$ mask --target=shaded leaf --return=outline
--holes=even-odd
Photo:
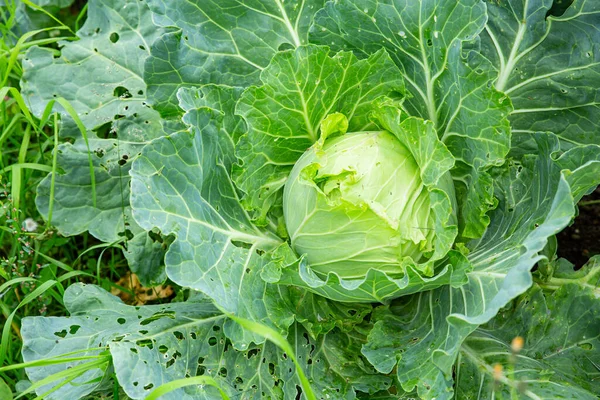
[[[489,21],[481,38],[481,50],[497,69],[496,87],[510,96],[515,108],[510,118],[514,134],[515,146],[535,150],[535,142],[531,134],[538,131],[550,131],[558,135],[561,140],[561,146],[565,149],[582,144],[599,144],[600,93],[597,83],[600,76],[600,4],[593,1],[575,0],[562,15],[548,15],[553,4],[553,0],[508,0],[503,2],[487,1]]]
[[[88,17],[85,24],[77,33],[79,40],[71,42],[60,41],[60,55],[55,58],[55,50],[48,48],[33,47],[27,52],[23,61],[24,72],[21,83],[22,91],[33,113],[40,116],[48,102],[58,97],[62,97],[69,101],[86,127],[90,130],[113,120],[117,116],[132,116],[145,108],[146,84],[142,78],[144,62],[149,53],[150,45],[163,32],[152,23],[150,11],[146,3],[134,0],[98,0],[90,3],[87,13]],[[57,105],[56,110],[64,112],[63,108]]]
[[[456,394],[461,398],[487,398],[515,396],[519,398],[562,398],[595,399],[600,391],[600,385],[597,379],[600,362],[600,300],[597,293],[598,287],[591,288],[579,284],[575,278],[571,283],[566,283],[554,292],[545,294],[537,285],[516,301],[512,307],[501,311],[495,319],[475,331],[463,344],[457,363]]]
[[[175,94],[179,88],[211,83],[239,86],[247,86],[259,83],[259,75],[279,49],[296,47],[307,43],[308,28],[314,14],[323,4],[325,0],[305,0],[301,2],[245,0],[206,1],[202,0],[185,1],[150,0],[149,5],[152,10],[154,22],[161,27],[173,27],[154,43],[151,50],[152,55],[147,61],[144,79],[149,84],[149,97],[156,108],[164,115],[176,114],[180,108]]]

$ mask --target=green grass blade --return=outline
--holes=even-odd
[[[9,342],[9,334],[11,325],[13,320],[16,313],[23,305],[27,304],[38,297],[57,283],[57,281],[52,280],[48,280],[26,296],[18,305],[8,317],[3,327],[2,331],[2,335],[0,345],[0,365],[3,364],[7,353]]]
[[[36,170],[49,173],[52,172],[52,168],[53,167],[42,164],[34,163],[17,163],[8,166],[1,170],[0,169],[0,173],[7,172],[17,168],[22,169],[29,169]]]
[[[223,400],[230,400],[226,393],[221,389],[216,381],[212,377],[206,376],[196,376],[194,377],[186,378],[172,381],[161,385],[151,392],[146,398],[146,400],[155,400],[164,395],[172,391],[182,387],[194,385],[209,385],[217,388]]]

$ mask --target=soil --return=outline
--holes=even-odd
[[[575,219],[572,224],[557,235],[558,245],[557,255],[566,259],[573,263],[577,269],[585,264],[591,256],[600,254],[600,186],[593,193],[587,196],[583,197],[579,204],[579,214]]]

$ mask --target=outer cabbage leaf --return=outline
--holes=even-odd
[[[557,162],[563,170],[571,188],[572,194],[577,203],[585,195],[590,194],[600,182],[600,146],[596,145],[586,145],[571,148],[560,156],[557,160]]]
[[[256,210],[255,217],[259,223],[265,223],[265,216],[278,198],[278,194],[293,166],[303,153],[319,139],[319,129],[327,116],[334,113],[340,113],[346,116],[348,123],[348,130],[352,132],[367,130],[374,127],[369,118],[369,113],[373,108],[373,102],[377,97],[403,91],[402,80],[398,70],[385,52],[379,52],[366,60],[358,61],[351,53],[341,52],[331,56],[327,47],[304,46],[295,50],[278,53],[261,75],[263,86],[247,88],[237,106],[236,112],[244,117],[248,125],[248,133],[242,137],[236,147],[236,153],[240,160],[240,166],[234,169],[234,175],[237,186],[246,193],[244,204],[249,210]]]
[[[48,102],[58,97],[62,97],[69,101],[87,129],[93,129],[113,120],[118,116],[131,116],[137,113],[143,112],[146,93],[146,85],[142,79],[145,58],[149,56],[150,44],[164,32],[152,24],[150,11],[145,2],[130,0],[98,0],[90,2],[87,21],[77,34],[80,40],[72,42],[60,41],[60,56],[55,57],[55,50],[47,48],[33,47],[27,52],[23,61],[24,73],[22,79],[22,91],[33,113],[40,116]],[[56,104],[55,108],[66,116],[61,106]]]
[[[270,253],[262,254],[277,247],[282,242],[277,236],[254,226],[243,208],[229,175],[233,158],[233,138],[238,134],[237,129],[243,126],[236,123],[239,118],[233,115],[234,100],[239,93],[238,89],[214,86],[207,86],[200,89],[180,89],[181,107],[187,110],[184,120],[190,127],[191,132],[180,132],[154,141],[145,147],[132,168],[132,205],[134,218],[145,229],[157,228],[164,234],[174,234],[176,238],[166,255],[165,261],[167,276],[177,284],[204,292],[228,312],[269,325],[283,333],[292,322],[293,316],[288,310],[286,288],[266,284],[260,276],[262,268],[271,261]],[[264,338],[243,332],[236,324],[228,324],[225,329],[237,348],[247,348],[250,342],[261,343]]]
[[[149,86],[149,97],[156,108],[164,115],[179,113],[176,95],[178,88],[210,83],[238,86],[247,86],[259,83],[259,75],[276,52],[283,48],[293,48],[307,43],[308,28],[316,11],[324,4],[324,0],[303,0],[298,3],[278,0],[224,0],[216,1],[194,0],[190,1],[176,0],[150,0],[149,4],[153,12],[154,23],[162,27],[175,27],[153,43],[151,56],[146,63],[145,79]]]
[[[131,216],[131,210],[129,206],[129,171],[132,163],[137,157],[142,148],[151,140],[164,135],[160,123],[145,118],[155,115],[150,109],[140,115],[116,121],[110,138],[106,139],[97,136],[96,132],[88,131],[88,143],[79,138],[73,144],[67,143],[59,145],[57,160],[64,173],[56,175],[54,185],[54,201],[51,222],[61,234],[68,236],[88,231],[94,236],[105,242],[113,242],[122,238],[125,231],[129,230],[136,234],[141,231]],[[46,219],[49,215],[49,210],[52,181],[51,173],[38,185],[36,201],[37,208]],[[79,130],[67,122],[61,132],[63,136],[80,137]],[[92,161],[95,187],[94,191],[89,163],[90,156]],[[113,134],[117,130],[119,137],[115,139]]]
[[[140,279],[147,284],[165,279],[162,264],[164,249],[149,246],[139,247],[140,241],[145,240],[145,234],[132,218],[129,203],[129,167],[143,146],[149,141],[164,134],[158,113],[144,105],[146,86],[142,79],[144,60],[149,54],[149,44],[163,32],[150,22],[150,11],[145,3],[137,1],[115,0],[90,1],[87,21],[78,33],[79,40],[72,42],[62,41],[60,53],[53,49],[34,47],[28,51],[23,61],[24,71],[22,82],[23,92],[33,113],[40,116],[48,102],[60,97],[68,100],[87,130],[89,141],[84,140],[81,133],[62,106],[56,104],[55,108],[62,116],[60,136],[75,138],[74,144],[65,143],[58,147],[58,164],[64,173],[55,176],[52,223],[62,235],[75,235],[88,230],[92,235],[105,242],[124,241],[128,259],[133,270],[139,272]],[[43,216],[48,219],[52,181],[51,173],[37,187],[36,205]],[[147,259],[153,259],[152,265],[141,265]],[[133,234],[134,238],[130,246],[128,238]]]
[[[146,287],[153,287],[162,284],[166,279],[166,274],[164,266],[164,258],[167,250],[172,238],[168,236],[165,237],[158,232],[152,231],[144,231],[140,229],[141,231],[125,242],[124,255],[127,259],[128,265],[132,273],[136,274],[139,279],[141,284]]]
[[[23,319],[24,357],[26,361],[33,361],[95,347],[107,347],[112,357],[114,372],[125,393],[132,399],[143,399],[160,384],[187,377],[200,375],[211,376],[231,398],[242,395],[246,399],[296,399],[300,385],[291,359],[273,344],[267,343],[240,351],[234,349],[224,333],[225,318],[205,297],[183,303],[135,307],[123,304],[119,299],[93,285],[74,284],[65,291],[65,305],[72,317],[28,317]],[[294,324],[287,337],[315,392],[325,397],[340,399],[355,399],[355,389],[371,393],[388,389],[392,380],[388,377],[379,375],[360,355],[360,347],[366,338],[356,331],[344,333],[336,329],[317,339],[312,338],[300,325]],[[107,371],[93,369],[44,398],[50,399],[79,398],[98,389],[100,380]],[[171,392],[160,398],[169,399],[210,399],[221,398],[216,389],[210,386],[188,386]],[[27,369],[28,376],[34,383],[54,373],[81,365],[83,361]],[[51,388],[51,384],[38,390],[40,394]],[[81,354],[90,355],[99,353],[95,349]]]
[[[600,256],[594,256],[580,269],[574,271],[574,265],[567,260],[563,259],[556,260],[556,268],[552,271],[552,275],[537,284],[545,290],[556,290],[560,288],[564,285],[572,284],[576,284],[586,289],[590,289],[596,298],[600,298]]]
[[[454,176],[458,194],[460,234],[466,238],[480,237],[489,221],[485,214],[496,205],[492,195],[491,179],[485,171],[491,166],[502,164],[510,147],[509,123],[506,117],[512,109],[507,97],[489,86],[494,76],[488,61],[472,52],[466,60],[462,56],[462,42],[475,38],[484,27],[487,18],[485,4],[479,0],[464,0],[456,2],[437,0],[416,1],[402,0],[342,0],[329,3],[315,18],[315,24],[310,40],[330,45],[335,49],[352,50],[362,58],[385,47],[400,69],[412,96],[405,101],[404,108],[409,114],[432,120],[440,138],[457,160]]]
[[[477,398],[512,397],[537,399],[542,398],[562,398],[597,399],[600,388],[597,378],[600,361],[600,296],[598,259],[591,261],[584,269],[587,277],[596,276],[592,280],[577,278],[581,274],[572,270],[563,275],[560,286],[553,292],[545,293],[536,285],[516,301],[513,306],[500,312],[496,318],[476,330],[462,345],[456,368],[456,393],[459,398]]]
[[[200,363],[198,358],[211,353],[215,345],[216,335],[222,340],[220,332],[224,317],[210,302],[195,302],[136,307],[125,305],[116,297],[95,285],[74,284],[65,291],[64,303],[71,317],[25,317],[22,322],[22,332],[24,343],[22,354],[25,362],[60,356],[78,350],[84,350],[80,355],[99,355],[99,350],[86,350],[90,348],[107,347],[111,353],[117,377],[129,397],[136,399],[145,397],[153,386],[191,374],[195,375]],[[43,398],[50,399],[77,399],[96,390],[106,370],[92,369]],[[84,364],[86,360],[25,369],[29,377],[34,383],[53,374]],[[184,392],[183,388],[169,394],[168,399],[180,399]],[[54,386],[50,384],[37,389],[40,395]],[[200,393],[192,388],[191,393]]]
[[[563,229],[574,216],[575,210],[570,188],[558,165],[550,157],[558,148],[558,140],[554,135],[536,135],[539,154],[526,157],[521,165],[507,165],[495,171],[496,196],[499,200],[498,208],[492,212],[490,225],[482,239],[469,243],[470,252],[468,258],[474,270],[467,273],[468,283],[457,288],[447,286],[402,300],[390,310],[384,309],[373,316],[375,327],[369,336],[369,342],[362,351],[380,372],[390,372],[396,365],[398,377],[404,389],[410,391],[417,387],[420,396],[426,399],[448,399],[452,397],[452,368],[462,343],[478,326],[492,319],[502,307],[527,290],[532,283],[530,270],[543,256],[538,254],[544,247],[549,237]]]
[[[46,14],[28,7],[23,1],[11,1],[1,0],[0,7],[2,7],[3,21],[10,23],[4,26],[12,25],[10,31],[3,35],[3,42],[13,48],[20,37],[29,32],[45,28],[52,27],[57,25],[56,21]],[[69,25],[70,19],[75,18],[62,10],[62,9],[71,5],[74,0],[33,0],[31,2],[39,6],[43,6],[50,15],[59,17],[66,25]],[[12,14],[14,18],[8,17]],[[13,19],[10,22],[6,19]]]
[[[51,224],[63,235],[69,236],[88,231],[97,238],[108,243],[121,242],[130,267],[137,274],[144,285],[153,286],[164,281],[165,277],[163,260],[166,248],[162,243],[157,243],[149,238],[147,234],[132,218],[129,198],[130,194],[130,179],[128,174],[132,163],[138,156],[142,148],[151,140],[165,135],[159,121],[151,119],[157,114],[149,108],[137,115],[115,121],[107,139],[101,138],[94,132],[89,131],[87,144],[81,137],[78,128],[66,121],[61,129],[61,136],[77,138],[73,144],[67,143],[59,145],[57,159],[62,171],[54,177],[54,193]],[[52,193],[52,174],[48,174],[37,187],[36,204],[41,214],[48,220]],[[89,165],[90,157],[93,168],[91,172]],[[114,138],[114,132],[118,132],[119,138]],[[92,185],[92,172],[94,176],[94,185]]]
[[[509,0],[501,2],[487,1],[489,21],[481,38],[481,50],[497,69],[496,87],[510,96],[515,108],[510,117],[516,147],[521,147],[524,153],[536,148],[531,133],[539,131],[550,131],[560,136],[562,149],[584,144],[600,144],[600,91],[597,84],[600,77],[600,3],[593,1],[577,0],[560,16],[551,14],[552,0]]]

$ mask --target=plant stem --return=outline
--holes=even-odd
[[[600,199],[598,200],[596,200],[582,201],[577,204],[580,206],[588,206],[598,204],[600,204]]]

